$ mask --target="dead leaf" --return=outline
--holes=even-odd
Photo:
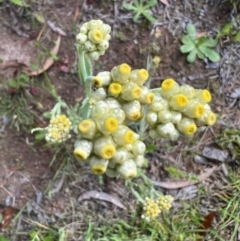
[[[93,191],[89,191],[84,193],[78,198],[78,201],[81,201],[86,199],[90,199],[92,198],[101,200],[105,201],[110,202],[115,205],[122,209],[126,210],[126,208],[118,198],[104,192]]]
[[[73,23],[75,23],[76,22],[80,12],[79,7],[78,5],[75,9],[75,11],[73,19]]]
[[[19,69],[23,67],[26,68],[27,66],[26,64],[18,62],[17,60],[8,60],[10,61],[6,61],[2,63],[0,63],[0,69],[3,70],[9,68],[17,68]]]
[[[201,227],[199,228],[201,229],[208,230],[206,229],[210,228],[211,224],[212,224],[213,220],[217,213],[218,212],[215,211],[211,212],[207,215],[204,218],[204,220]],[[198,234],[201,236],[205,236],[206,232],[207,231],[200,231]],[[196,241],[201,241],[204,239],[199,239]]]
[[[160,3],[161,1],[164,5],[169,6],[169,4],[167,0],[160,0]]]
[[[0,225],[0,230],[6,228],[11,222],[13,218],[14,214],[16,210],[11,206],[9,206],[1,212],[2,216],[2,221]]]
[[[39,29],[39,31],[35,31],[29,35],[29,37],[24,40],[21,46],[23,47],[25,45],[29,42],[36,39],[39,35],[40,31]]]
[[[198,33],[196,37],[196,38],[200,38],[206,35],[208,33],[206,32],[200,32],[202,33]]]
[[[206,179],[210,176],[211,176],[213,172],[218,168],[216,167],[214,167],[212,168],[198,176],[197,177],[198,180],[192,181],[189,180],[177,182],[165,182],[153,181],[153,184],[160,187],[168,189],[173,189],[182,188],[191,185],[193,185],[202,181]]]
[[[55,58],[51,57],[58,54],[56,53],[58,53],[61,41],[61,35],[59,35],[55,45],[51,51],[49,52],[53,55],[48,57],[44,63],[42,68],[38,70],[34,70],[34,71],[29,69],[28,67],[26,70],[26,67],[23,71],[28,75],[31,76],[35,76],[39,75],[49,69],[54,63],[54,59]]]
[[[48,26],[52,29],[52,31],[56,32],[57,33],[62,36],[67,36],[66,32],[63,31],[63,30],[58,27],[56,27],[55,23],[51,22],[52,21],[47,21]]]

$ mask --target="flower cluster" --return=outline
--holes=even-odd
[[[162,195],[156,200],[155,200],[148,198],[145,199],[145,203],[143,208],[144,212],[141,217],[147,221],[153,220],[157,218],[159,214],[163,211],[170,211],[168,210],[172,207],[173,197],[169,195]]]
[[[181,132],[185,136],[192,136],[197,130],[197,126],[208,125],[213,125],[216,121],[216,115],[211,111],[211,107],[207,104],[211,101],[211,95],[209,91],[205,89],[195,89],[189,85],[185,85],[179,86],[179,84],[172,79],[167,79],[162,82],[161,88],[155,92],[155,100],[150,106],[146,119],[151,128],[149,134],[152,139],[158,139],[159,137],[166,138],[173,140],[177,140]]]
[[[82,25],[80,29],[80,33],[76,36],[76,40],[78,44],[82,46],[82,49],[87,55],[91,60],[98,60],[100,56],[104,54],[106,49],[108,49],[109,45],[109,41],[111,37],[110,34],[111,28],[108,24],[104,24],[101,20],[92,20],[88,22],[87,22]]]
[[[65,141],[71,137],[71,136],[69,133],[72,127],[71,126],[71,121],[65,116],[67,115],[57,115],[57,116],[53,118],[50,120],[50,124],[47,128],[47,132],[45,137],[48,142],[57,143],[61,143]]]
[[[135,177],[137,174],[137,167],[141,167],[145,161],[144,156],[146,148],[145,144],[139,139],[139,135],[130,129],[127,125],[130,121],[139,121],[143,116],[143,109],[145,105],[153,102],[154,98],[154,94],[150,92],[148,88],[143,85],[148,78],[148,72],[144,69],[131,70],[129,65],[124,63],[114,67],[110,72],[106,71],[98,73],[93,79],[93,84],[96,89],[92,94],[90,100],[92,106],[89,118],[81,121],[78,126],[79,133],[81,137],[75,144],[74,156],[79,160],[84,160],[89,162],[92,170],[95,174],[101,174],[105,173],[112,177],[119,175],[126,179]]]

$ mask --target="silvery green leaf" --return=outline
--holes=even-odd
[[[195,39],[196,37],[196,33],[197,35],[196,30],[196,29],[194,25],[190,24],[188,24],[186,28],[187,30],[188,35],[191,39]]]
[[[200,45],[204,46],[209,47],[215,47],[217,44],[217,40],[215,40],[211,38],[206,40]]]
[[[190,45],[191,43],[193,45],[194,44],[191,39],[188,35],[184,35],[181,40],[182,42],[182,43]]]
[[[187,53],[192,51],[195,47],[192,43],[192,46],[191,44],[187,45],[189,44],[185,44],[180,47],[180,51],[183,53]]]
[[[193,63],[195,61],[197,52],[197,49],[193,49],[188,55],[187,57],[187,61],[190,63]]]

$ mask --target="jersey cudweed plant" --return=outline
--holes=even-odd
[[[81,84],[84,88],[84,98],[80,106],[69,107],[60,97],[56,97],[57,103],[50,113],[50,125],[45,128],[37,128],[31,131],[44,131],[46,141],[55,144],[62,143],[71,138],[70,131],[75,132],[76,140],[74,146],[73,153],[77,161],[89,164],[92,172],[98,175],[105,174],[111,177],[119,176],[125,179],[130,179],[137,176],[138,169],[142,167],[145,162],[145,156],[146,146],[144,142],[145,130],[149,130],[149,136],[155,140],[165,138],[175,141],[182,135],[189,137],[193,136],[199,125],[213,125],[216,120],[216,116],[209,105],[212,96],[208,90],[195,89],[188,85],[180,85],[172,79],[167,79],[163,81],[160,87],[152,90],[145,85],[150,76],[145,68],[133,69],[126,63],[121,63],[109,70],[105,70],[93,76],[91,61],[95,61],[108,50],[109,44],[111,27],[100,20],[92,20],[80,26],[80,32],[76,35],[78,58],[78,71]],[[172,200],[165,198],[156,202],[146,201],[145,216],[151,218],[158,215],[161,210],[170,208]],[[132,126],[137,126],[133,130]]]

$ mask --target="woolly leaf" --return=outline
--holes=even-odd
[[[207,57],[213,62],[217,62],[220,61],[220,56],[216,51],[211,49],[204,46],[199,46],[199,50]]]
[[[195,47],[194,44],[189,44],[191,45],[185,44],[180,47],[180,51],[183,53],[187,53],[192,51]]]
[[[193,43],[191,39],[188,35],[184,35],[181,40],[183,42],[181,43],[188,44],[193,44]]]
[[[122,6],[124,8],[128,10],[133,10],[133,11],[137,9],[132,5],[127,3],[123,3]]]
[[[187,57],[187,61],[190,63],[193,63],[195,61],[197,52],[197,49],[193,49],[188,55]]]
[[[211,38],[210,39],[206,39],[201,45],[203,46],[210,47],[215,47],[217,44],[217,40],[215,40]]]
[[[145,11],[146,12],[141,13],[151,22],[153,23],[157,20],[155,18]]]
[[[196,29],[194,25],[190,24],[188,24],[186,28],[187,30],[187,32],[188,34],[191,39],[195,39],[196,37],[196,33],[197,35],[196,30]]]

